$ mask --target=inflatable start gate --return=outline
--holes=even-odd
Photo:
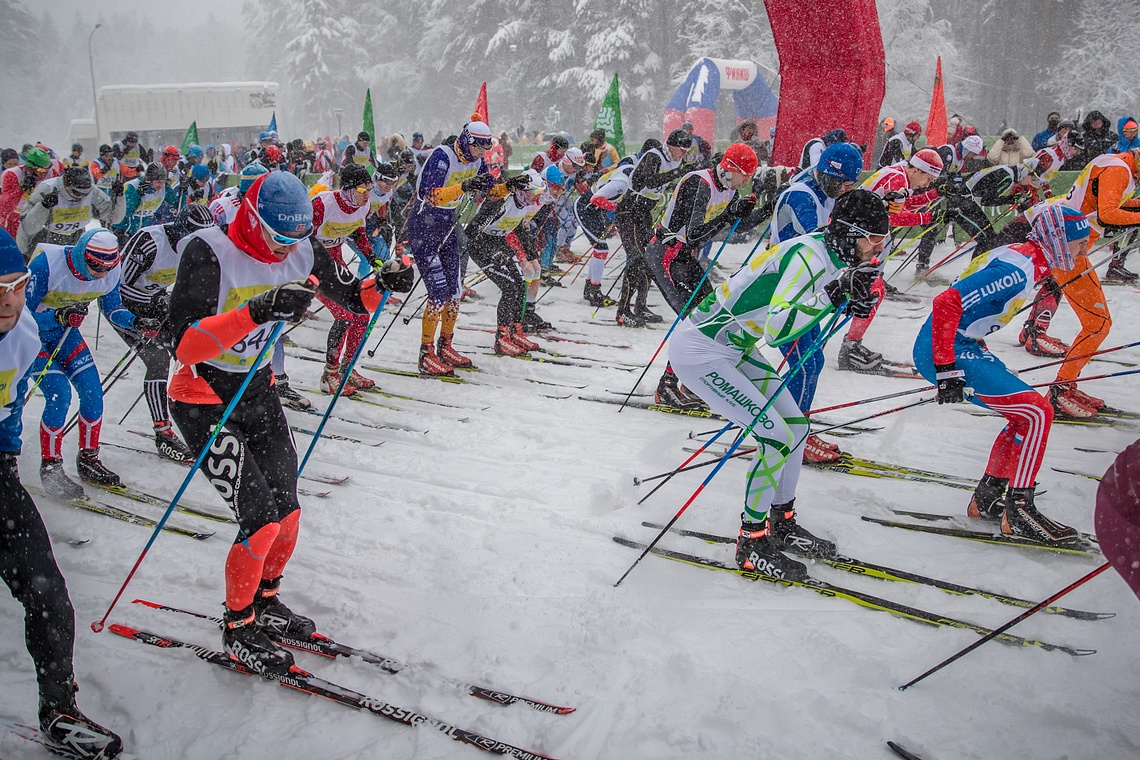
[[[718,98],[722,89],[732,92],[737,122],[752,118],[757,122],[760,139],[767,139],[770,126],[775,126],[778,104],[777,98],[759,72],[756,64],[750,61],[707,58],[697,61],[665,108],[663,136],[667,135],[687,120],[692,122],[695,133],[711,144],[715,135],[715,115]]]

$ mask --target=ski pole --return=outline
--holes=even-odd
[[[922,281],[928,276],[936,270],[955,259],[960,255],[963,255],[967,247],[976,240],[981,231],[979,231],[969,238],[948,255],[932,266],[924,273],[916,278],[915,282],[911,283],[907,290]],[[1010,208],[1004,211],[996,217],[990,223],[990,227],[1009,213],[1014,209]]]
[[[347,383],[350,375],[361,354],[366,341],[374,327],[379,316],[390,295],[391,291],[385,289],[379,304],[369,320],[364,334],[356,347],[349,363],[342,371],[341,379],[311,440],[297,471],[298,478],[303,471],[311,455],[336,404],[340,397],[341,392]]]
[[[113,370],[104,377],[101,386],[104,395],[120,379],[125,375],[135,360],[139,357],[138,349],[134,348],[133,352],[128,348],[128,354],[131,358],[126,364],[110,382],[106,383],[107,378],[111,376]],[[64,429],[64,436],[78,424],[79,412],[77,411],[70,419]]]
[[[905,690],[974,650],[1013,627],[1015,625],[1048,606],[1060,598],[1109,569],[1112,564],[1107,562],[996,629],[991,631],[983,637],[927,671],[921,675],[898,687],[901,692]],[[1086,654],[1093,654],[1096,650],[1090,650]]]
[[[618,413],[622,412],[637,387],[645,376],[662,349],[680,321],[686,316],[690,306],[727,245],[728,241],[741,221],[739,217],[732,226],[714,257],[710,261],[709,265],[704,271],[701,278],[693,289],[691,294],[682,308],[677,315],[666,334],[657,347],[648,363],[619,407]]]
[[[1114,258],[1116,254],[1111,253],[1096,264],[1091,264],[1086,270],[1067,280],[1063,284],[1058,282],[1059,289],[1062,290],[1083,277],[1088,275],[1104,264],[1109,262]],[[1049,291],[1043,291],[1035,299],[1010,316],[1010,320],[1030,309],[1049,296]],[[1103,247],[1103,244],[1099,244],[1096,249]]]
[[[420,299],[420,300],[412,314],[402,319],[403,325],[408,325],[419,313],[429,299],[430,295],[426,295]]]
[[[723,434],[735,426],[735,423],[730,421],[723,427],[714,433],[715,434],[672,471],[644,479],[634,478],[634,484],[639,485],[647,481],[666,477],[666,481],[653,489],[637,503],[639,505],[652,496],[661,485],[674,475],[685,470],[687,466],[703,452]]]
[[[1025,368],[1017,371],[1019,374],[1064,363],[1068,361],[1075,361],[1121,350],[1133,347],[1140,345],[1140,341],[1129,343],[1115,347],[1096,351],[1076,357],[1067,357]]]
[[[31,387],[25,396],[24,403],[27,404],[31,399],[35,391],[41,383],[62,347],[63,343],[74,328],[69,325],[64,331],[59,340],[55,348],[49,357],[44,367],[37,376]]]
[[[122,425],[125,420],[141,400],[145,394],[145,387],[144,389],[128,409],[120,420],[118,424]]]
[[[392,320],[374,346],[367,352],[370,359],[374,356],[377,349],[397,320],[410,299],[411,294],[416,290],[422,280],[422,276],[417,279],[412,288],[405,296],[399,308],[393,317]]]
[[[783,390],[790,378],[803,367],[809,357],[816,351],[822,348],[827,341],[851,320],[850,314],[836,326],[837,321],[846,305],[845,301],[836,311],[830,322],[821,335],[796,366],[780,384],[748,426],[718,461],[715,467],[653,540],[646,547],[634,562],[614,585],[618,586],[632,571],[669,530],[672,526],[696,499],[707,485],[715,476],[757,424],[764,416]]]
[[[284,322],[278,322],[273,328],[265,345],[258,354],[237,390],[226,407],[163,515],[157,522],[151,535],[106,611],[100,619],[91,623],[91,629],[96,633],[100,633],[104,628],[107,620],[165,525],[193,478],[194,474],[202,464],[213,443],[239,402],[254,376],[271,350],[282,330]]]
[[[288,329],[283,331],[281,337],[283,338],[302,325],[305,321],[304,319],[292,325]],[[310,314],[315,316],[325,309],[324,304],[320,304],[317,308],[311,311]]]
[[[612,292],[616,285],[622,280],[626,266],[628,262],[623,262],[616,273],[615,278],[604,295],[603,300],[609,299]],[[601,307],[599,306],[591,313],[590,318],[593,319]]]

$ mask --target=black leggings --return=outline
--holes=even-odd
[[[64,579],[56,563],[48,534],[35,504],[18,479],[14,465],[2,461],[7,455],[0,454],[0,574],[13,596],[24,606],[26,645],[35,665],[41,696],[61,698],[70,693],[74,636],[74,612]]]
[[[683,245],[669,266],[669,275],[677,289],[683,299],[682,304],[689,302],[689,309],[685,316],[700,304],[713,290],[705,271],[697,259],[700,249]],[[700,282],[700,288],[696,297],[692,297],[698,282]]]
[[[265,385],[264,390],[252,397],[247,395],[240,401],[202,463],[201,470],[235,514],[240,528],[235,544],[251,536],[266,525],[277,523],[300,507],[297,498],[297,456],[289,427],[275,390]],[[170,405],[173,417],[192,452],[200,452],[224,410],[223,404],[194,404],[172,401]]]
[[[503,327],[522,320],[526,286],[513,249],[507,243],[504,237],[489,235],[481,233],[468,238],[467,250],[472,260],[481,268],[483,272],[502,292],[497,309],[497,324]]]
[[[144,383],[144,391],[153,423],[166,423],[170,418],[167,398],[167,382],[171,357],[169,351],[156,340],[145,339],[138,334],[113,324],[115,330],[131,350],[137,349],[139,357],[143,362],[146,368]]]
[[[628,310],[636,292],[636,311],[645,310],[650,284],[650,271],[644,255],[645,247],[653,237],[651,210],[642,214],[636,211],[624,213],[620,208],[615,215],[615,222],[618,232],[627,254],[627,263],[623,277],[621,294],[618,308],[619,312]]]

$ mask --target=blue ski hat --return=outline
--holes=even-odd
[[[823,150],[815,167],[818,172],[827,176],[837,178],[845,182],[853,182],[858,180],[863,168],[863,158],[857,147],[850,143],[840,142],[829,146]]]
[[[1091,232],[1089,222],[1087,218],[1082,212],[1067,205],[1063,205],[1062,212],[1065,226],[1065,230],[1067,241],[1071,242],[1084,239],[1089,237]]]
[[[28,271],[23,257],[13,237],[5,230],[0,227],[0,276],[16,273],[23,273]]]
[[[258,140],[259,143],[272,140],[274,136],[273,132],[267,130],[259,133]]]
[[[204,154],[203,148],[200,145],[194,144],[188,148],[187,157],[192,158],[201,158]]]
[[[195,164],[191,170],[191,179],[204,181],[209,179],[210,173],[209,168],[202,164]]]
[[[244,195],[249,189],[258,176],[265,174],[269,171],[261,164],[255,161],[244,167],[241,172],[238,186],[240,195]]]
[[[312,205],[306,188],[299,178],[288,172],[275,171],[266,174],[262,180],[256,203],[256,212],[266,225],[276,232],[293,235],[310,233],[312,226]]]
[[[1072,269],[1074,265],[1072,253],[1067,249],[1067,243],[1089,238],[1090,227],[1087,217],[1078,210],[1064,204],[1043,202],[1036,205],[1027,212],[1027,217],[1031,223],[1031,230],[1028,236],[1042,251],[1049,268]]]
[[[548,184],[552,184],[562,186],[565,184],[565,175],[556,164],[552,164],[543,171],[543,179],[545,179]]]

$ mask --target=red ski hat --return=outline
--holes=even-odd
[[[904,133],[909,136],[917,136],[922,134],[922,126],[916,121],[912,121],[905,126]]]
[[[1095,523],[1096,533],[1100,541],[1100,547],[1106,558],[1129,585],[1135,594],[1140,598],[1140,490],[1135,485],[1140,482],[1140,440],[1132,444],[1121,453],[1103,476],[1096,493]]]
[[[734,143],[726,149],[719,165],[721,169],[743,174],[750,177],[754,174],[758,166],[758,161],[754,149],[743,143]]]

